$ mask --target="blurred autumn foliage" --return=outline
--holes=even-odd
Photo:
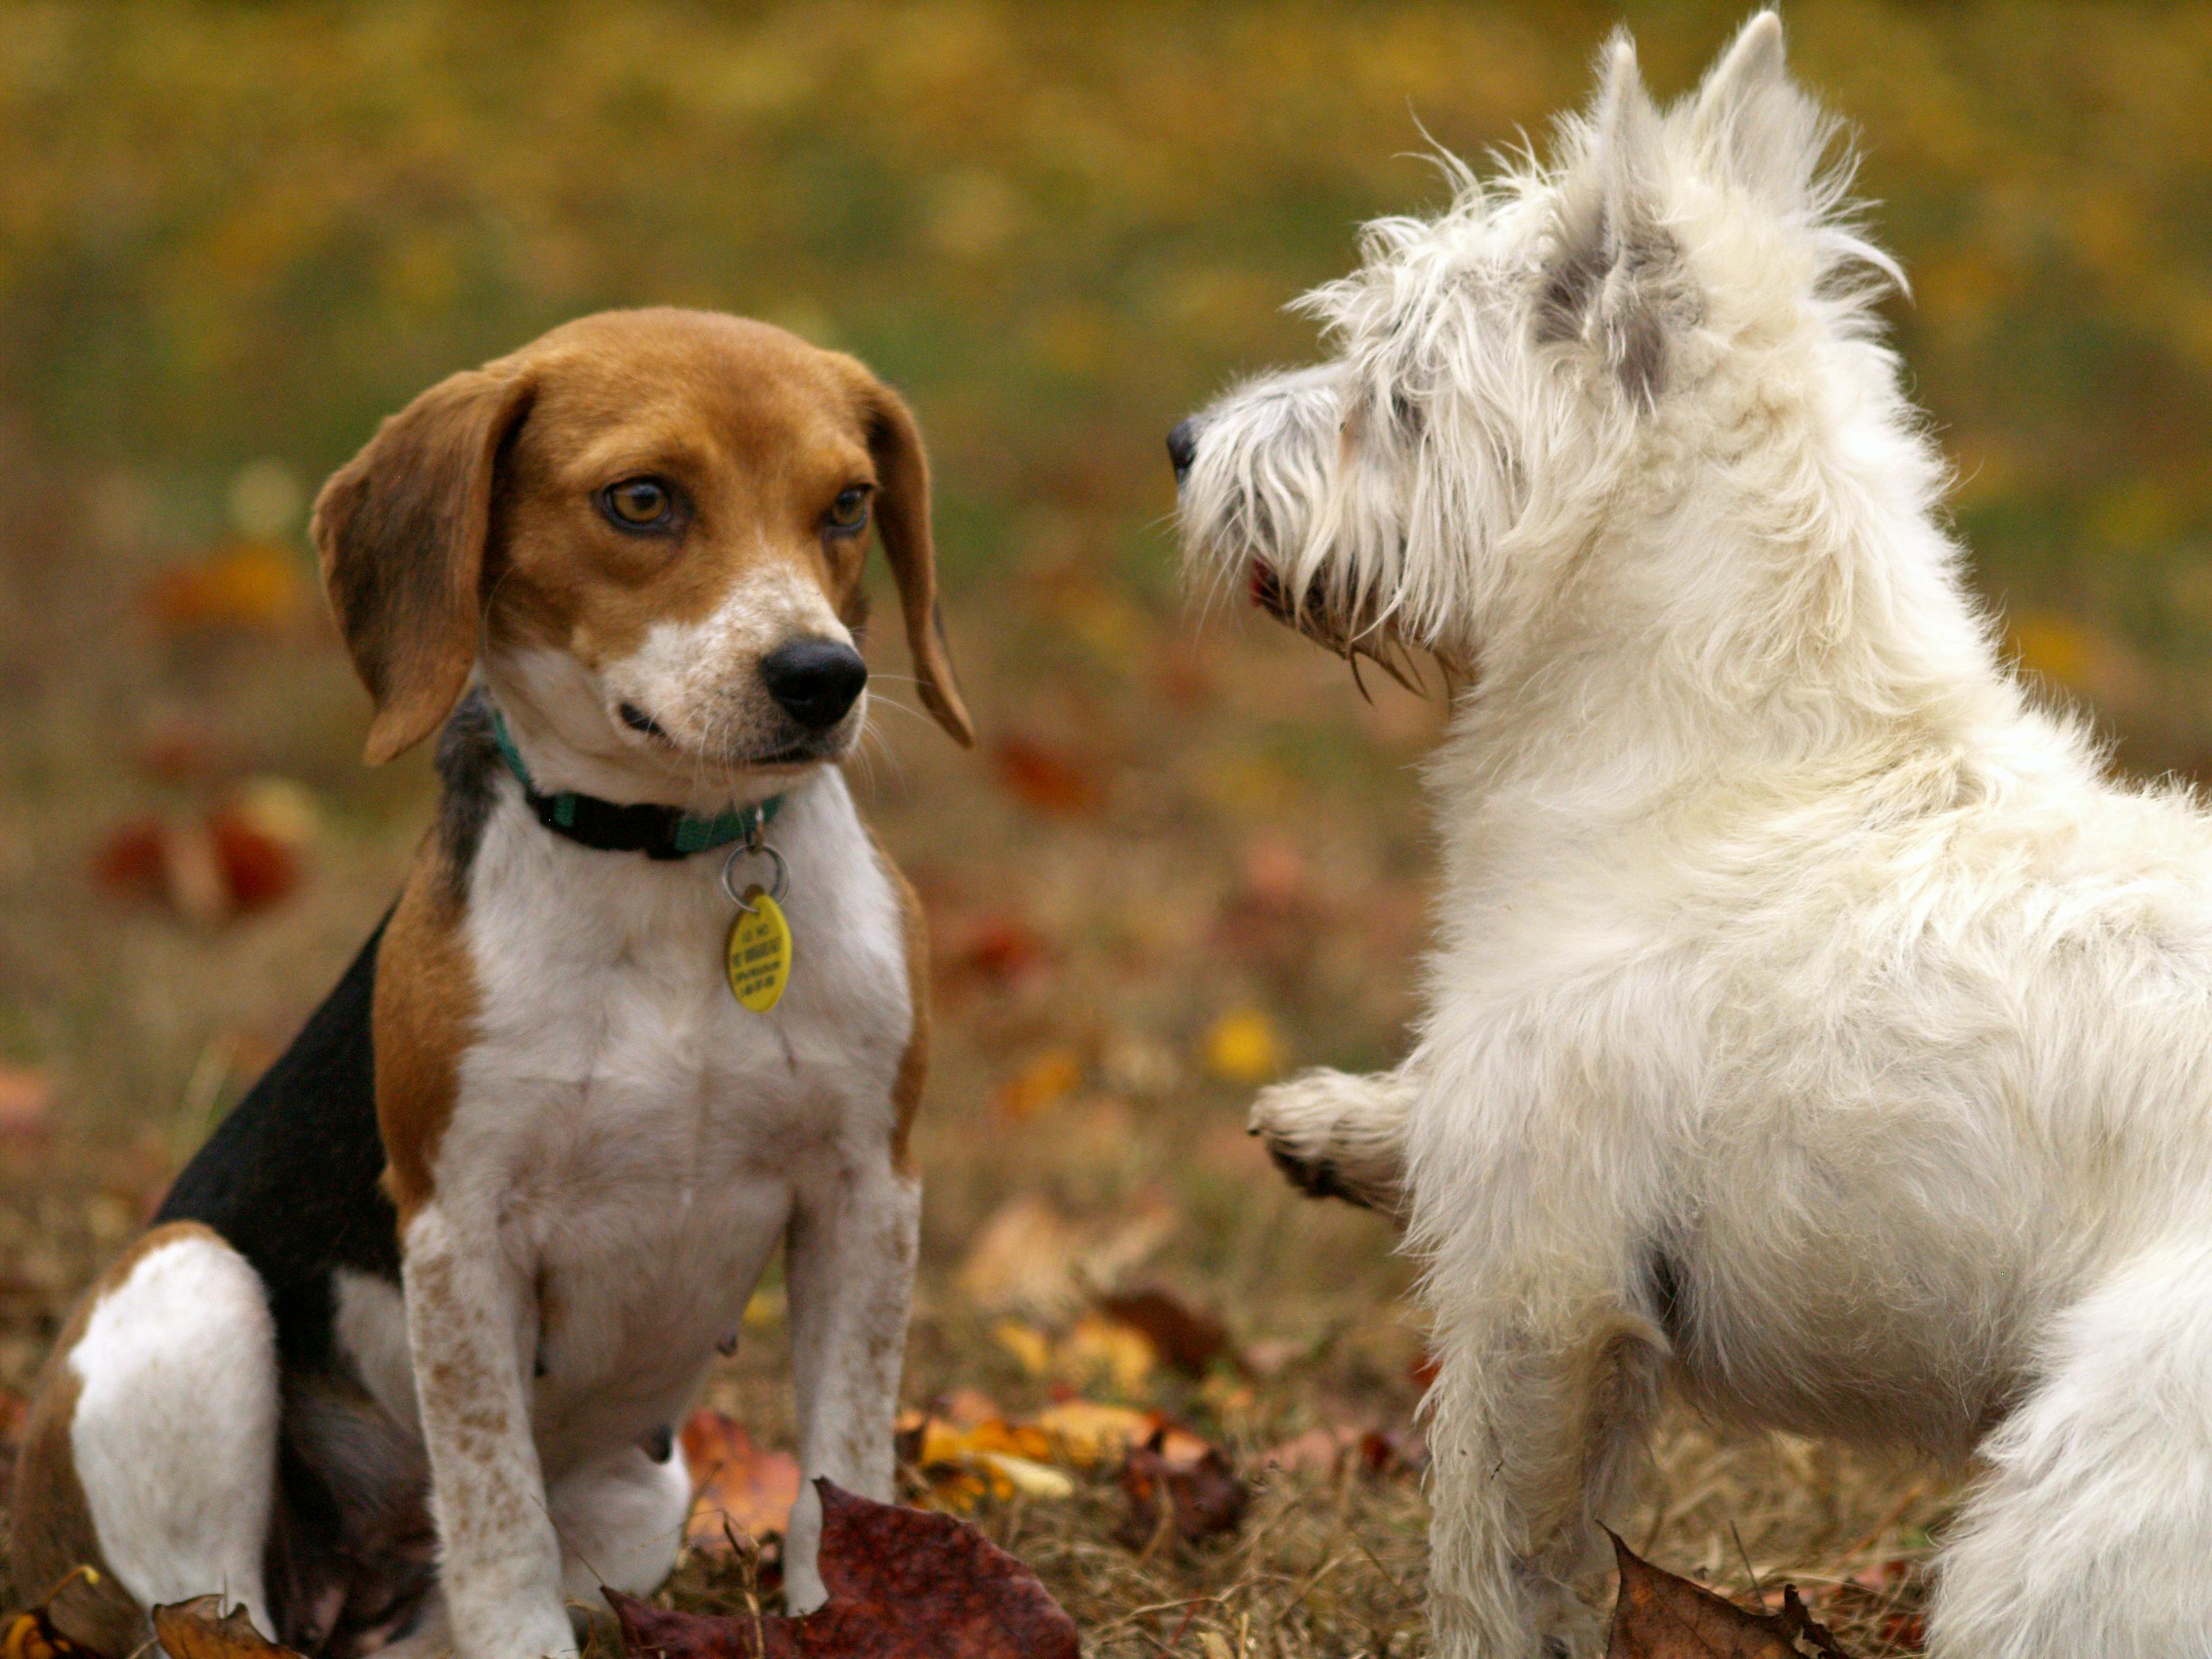
[[[877,730],[854,780],[931,911],[939,1030],[919,1147],[931,1192],[908,1389],[918,1467],[970,1485],[1107,1652],[1216,1651],[1411,1652],[1422,1559],[1407,1422],[1424,1375],[1387,1226],[1292,1199],[1240,1130],[1251,1088],[1297,1066],[1387,1064],[1414,1008],[1430,847],[1415,777],[1441,711],[1387,684],[1364,702],[1336,662],[1271,625],[1197,624],[1173,568],[1164,430],[1231,378],[1316,350],[1286,301],[1346,268],[1361,220],[1439,203],[1429,143],[1479,159],[1585,97],[1589,56],[1626,9],[1656,88],[1686,89],[1751,0],[1434,3],[460,4],[14,3],[0,8],[0,1394],[23,1387],[74,1293],[326,988],[389,898],[429,808],[426,761],[362,769],[363,701],[323,619],[304,523],[314,484],[416,391],[586,309],[665,301],[745,311],[862,355],[910,396],[933,447],[949,625],[983,743],[958,755],[915,711],[894,641],[875,641]],[[2212,4],[1790,0],[1796,68],[1864,137],[1862,187],[1916,292],[1887,307],[1916,391],[1958,467],[1957,526],[2025,663],[2109,722],[2130,764],[2212,770]],[[1673,1436],[1632,1538],[1676,1568],[1823,1574],[1909,1624],[1941,1480],[1905,1485],[1797,1443],[1767,1451]],[[1115,1485],[1132,1423],[1188,1431],[1148,1479],[1157,1516],[1181,1516],[1176,1481],[1218,1446],[1255,1481],[1241,1555],[1110,1545],[1141,1495]],[[714,1384],[717,1516],[787,1503],[790,1423],[777,1342],[748,1339]],[[1231,1345],[1210,1368],[1164,1363],[1189,1331],[1115,1317],[1166,1285]],[[1078,1408],[1119,1425],[1115,1456],[1052,1460],[1032,1442]],[[712,1524],[688,1593],[743,1605]],[[781,1325],[772,1285],[746,1328]]]

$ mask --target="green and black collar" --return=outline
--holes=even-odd
[[[773,822],[784,803],[781,795],[770,797],[757,805],[705,817],[672,806],[647,804],[620,804],[568,790],[548,795],[538,791],[498,710],[491,710],[492,739],[502,761],[521,785],[527,805],[542,826],[581,845],[599,850],[639,853],[656,860],[675,860],[738,842],[750,842]]]

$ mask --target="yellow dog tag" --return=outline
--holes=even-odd
[[[750,910],[741,909],[732,922],[726,943],[726,971],[729,987],[735,999],[749,1009],[765,1014],[777,1004],[787,983],[793,960],[793,941],[788,924],[778,903],[762,888],[757,885],[747,888],[743,900]]]

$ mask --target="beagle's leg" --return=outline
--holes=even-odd
[[[264,1635],[277,1635],[264,1595],[263,1561],[274,1492],[280,1394],[274,1325],[260,1276],[231,1245],[202,1225],[181,1223],[152,1231],[93,1296],[81,1335],[65,1350],[58,1386],[76,1389],[68,1443],[101,1557],[142,1609],[217,1592],[244,1608]]]
[[[572,1469],[555,1480],[548,1494],[555,1527],[562,1546],[563,1589],[568,1602],[599,1607],[603,1585],[641,1598],[653,1594],[672,1571],[692,1501],[691,1481],[680,1446],[672,1446],[667,1457],[657,1460],[641,1447],[623,1446]]]
[[[805,1483],[788,1523],[785,1552],[785,1598],[790,1612],[811,1612],[827,1598],[817,1566],[822,1516],[815,1479],[824,1476],[848,1491],[882,1502],[891,1499],[894,1468],[893,1427],[916,1259],[921,1191],[919,1180],[894,1170],[887,1148],[879,1165],[842,1170],[811,1191],[801,1191],[787,1234],[787,1279],[800,1458]]]
[[[1402,1071],[1362,1075],[1315,1069],[1261,1091],[1250,1111],[1248,1131],[1260,1138],[1285,1176],[1311,1197],[1336,1197],[1395,1216],[1401,1212],[1406,1127],[1418,1087]]]
[[[561,1556],[532,1432],[526,1381],[537,1338],[535,1294],[488,1221],[460,1220],[435,1200],[414,1212],[402,1229],[403,1266],[410,1346],[441,1549],[441,1586],[456,1647],[465,1659],[536,1659],[576,1653],[579,1646],[563,1604]]]

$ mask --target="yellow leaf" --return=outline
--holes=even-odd
[[[1122,1394],[1138,1392],[1158,1363],[1158,1352],[1148,1338],[1128,1325],[1089,1314],[1076,1322],[1059,1347],[1058,1369],[1081,1379],[1103,1376]]]
[[[994,1338],[1013,1355],[1026,1371],[1034,1376],[1042,1376],[1051,1369],[1052,1356],[1049,1340],[1043,1333],[1018,1321],[1008,1319],[997,1322],[991,1329]]]
[[[1284,1065],[1284,1045],[1273,1023],[1265,1013],[1255,1009],[1225,1014],[1215,1022],[1206,1036],[1204,1048],[1206,1066],[1217,1078],[1249,1085],[1266,1082],[1279,1075]]]

